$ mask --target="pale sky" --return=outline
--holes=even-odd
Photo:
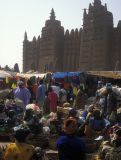
[[[34,36],[38,37],[38,35],[41,35],[41,30],[43,26],[44,28],[45,22],[45,20],[49,19],[51,9],[54,8],[56,15],[56,19],[61,21],[62,26],[64,26],[65,30],[67,29],[71,30],[76,28],[80,29],[82,25],[83,11],[84,8],[88,8],[90,1],[92,4],[93,0],[0,0],[0,64],[3,68],[6,65],[13,67],[15,63],[18,63],[19,65],[20,70],[22,71],[22,57],[23,43],[24,35],[25,31],[27,31],[28,39],[32,40]],[[118,22],[121,18],[121,0],[102,0],[102,4],[107,3],[108,9],[108,10],[112,12],[114,17],[114,25],[116,26]]]

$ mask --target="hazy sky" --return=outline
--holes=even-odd
[[[60,20],[62,25],[65,29],[69,29],[70,30],[73,28],[81,28],[82,24],[83,9],[88,7],[90,2],[93,2],[93,0],[0,0],[0,64],[3,68],[7,63],[8,66],[13,67],[16,62],[19,64],[20,70],[22,70],[22,54],[23,44],[24,32],[27,31],[29,41],[30,40],[32,40],[33,36],[39,37],[37,36],[42,34],[41,33],[41,29],[45,24],[45,20],[49,19],[51,8],[54,8],[56,15],[56,19]],[[108,9],[108,10],[112,12],[114,17],[114,25],[116,26],[118,22],[119,19],[121,19],[121,0],[102,0],[102,4],[107,3]]]

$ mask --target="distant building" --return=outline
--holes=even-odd
[[[50,15],[50,19],[46,21],[45,25],[42,29],[42,34],[38,38],[34,37],[32,41],[28,41],[27,34],[25,31],[25,35],[23,43],[23,71],[26,72],[30,70],[37,70],[41,72],[45,72],[49,71],[53,72],[58,71],[73,71],[102,70],[121,70],[121,21],[119,21],[118,26],[114,29],[113,22],[113,17],[112,13],[107,10],[107,5],[102,5],[100,0],[94,0],[93,5],[90,2],[88,12],[84,8],[83,23],[83,28],[79,29],[72,29],[70,33],[69,30],[64,31],[64,29],[61,25],[60,21],[56,20],[53,8]]]

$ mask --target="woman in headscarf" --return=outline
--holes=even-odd
[[[85,129],[85,132],[86,136],[90,137],[94,136],[92,137],[99,135],[100,133],[101,135],[103,131],[106,126],[106,122],[105,121],[101,116],[100,110],[96,109],[95,109],[93,113],[93,115],[94,116],[90,117],[89,122]]]
[[[3,160],[30,160],[32,158],[34,151],[34,147],[31,145],[26,143],[27,137],[29,136],[30,132],[30,130],[26,128],[24,129],[25,128],[21,128],[15,131],[15,141],[14,143],[10,143],[7,147],[5,151],[5,153],[3,157]]]
[[[54,112],[54,114],[57,110],[57,106],[58,98],[57,94],[53,91],[52,87],[49,87],[48,92],[48,96],[50,109],[50,112]]]
[[[82,139],[76,136],[76,134],[75,134],[77,130],[77,121],[73,118],[71,117],[67,119],[64,124],[64,131],[65,135],[61,136],[57,141],[57,148],[59,152],[59,160],[84,160],[86,159],[85,150],[85,145]]]

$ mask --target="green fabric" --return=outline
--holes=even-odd
[[[112,111],[111,116],[110,114],[109,120],[112,122],[116,122],[117,120],[117,115],[115,111]]]

